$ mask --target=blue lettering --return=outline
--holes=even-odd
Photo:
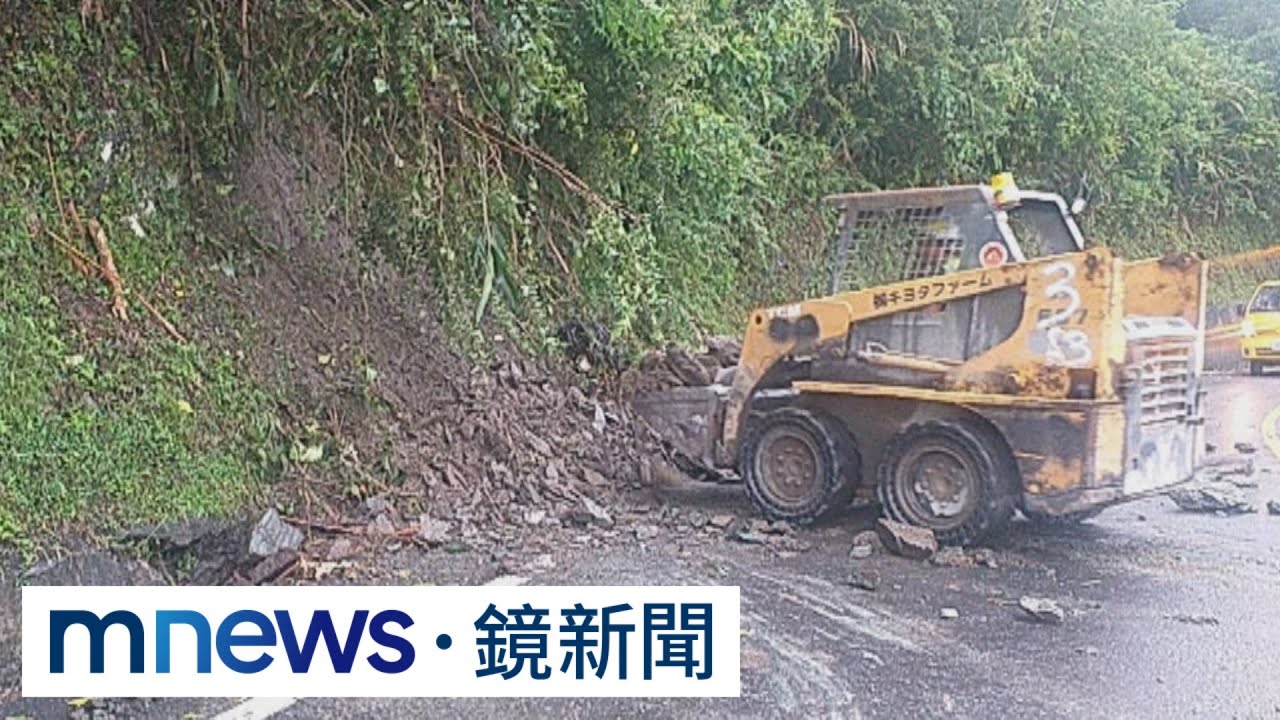
[[[323,635],[335,671],[339,673],[350,673],[369,612],[365,610],[356,610],[344,645],[339,646],[338,639],[329,611],[321,610],[313,613],[303,645],[299,648],[296,635],[288,612],[276,610],[275,614],[282,640],[293,673],[305,673],[309,669],[319,638]]]
[[[211,649],[212,641],[210,625],[205,617],[198,612],[187,610],[182,611],[162,610],[156,612],[156,669],[157,673],[171,673],[171,627],[175,624],[183,624],[191,626],[195,630],[197,641],[197,672],[204,674],[211,673]]]
[[[243,674],[253,674],[266,669],[275,659],[265,652],[252,660],[242,660],[233,653],[234,647],[267,647],[276,645],[276,631],[269,618],[259,611],[241,610],[231,614],[220,624],[217,635],[217,652],[222,663],[232,671]],[[235,631],[238,625],[247,623],[255,626],[259,632],[254,635],[236,635]]]
[[[73,625],[83,625],[88,632],[90,641],[90,673],[101,674],[105,672],[105,632],[112,625],[123,625],[130,634],[130,673],[143,673],[145,657],[144,642],[144,631],[141,620],[136,614],[126,611],[114,611],[100,618],[92,612],[80,610],[50,611],[50,673],[65,673],[65,637],[67,629]]]
[[[397,610],[388,610],[377,613],[372,619],[369,626],[369,634],[374,642],[399,653],[399,658],[394,662],[384,659],[379,652],[367,657],[369,663],[374,669],[387,674],[396,674],[409,670],[415,659],[415,651],[411,642],[405,638],[388,632],[384,626],[388,624],[394,624],[405,630],[415,623],[408,614]]]

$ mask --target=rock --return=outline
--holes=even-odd
[[[1169,498],[1184,511],[1202,513],[1244,514],[1256,512],[1239,488],[1229,483],[1215,482],[1175,489],[1168,493]]]
[[[666,351],[666,364],[672,373],[686,386],[697,387],[710,385],[712,379],[706,368],[701,364],[685,350],[672,344]]]
[[[282,550],[295,550],[300,547],[304,539],[303,532],[283,521],[276,510],[272,508],[263,515],[251,533],[249,548],[252,554],[261,557],[269,557]]]
[[[1269,514],[1275,516],[1280,516],[1280,501],[1270,500],[1266,503],[1266,507]]]
[[[593,524],[603,528],[611,528],[615,523],[611,515],[602,507],[592,499],[584,496],[581,500],[581,506],[569,513],[569,520],[578,525],[589,525]]]
[[[946,620],[951,620],[958,619],[959,613],[956,608],[948,607],[944,607],[939,610],[939,618]]]
[[[697,529],[701,529],[707,526],[709,522],[709,520],[706,514],[698,511],[694,511],[688,516],[688,521],[691,526]]]
[[[1239,442],[1234,445],[1236,450],[1242,454],[1250,455],[1257,453],[1257,448],[1253,444],[1246,442]]]
[[[1024,596],[1019,599],[1018,607],[1031,618],[1037,622],[1048,624],[1062,624],[1065,620],[1065,612],[1057,603],[1050,599],[1028,596]]]
[[[875,530],[864,530],[857,534],[852,538],[850,555],[857,555],[868,556],[882,550],[884,546]],[[866,550],[858,550],[856,551],[852,548],[866,548]]]
[[[293,549],[282,549],[260,561],[249,573],[247,580],[254,585],[260,585],[277,579],[296,564],[299,558],[298,552]]]
[[[850,558],[856,560],[865,559],[871,557],[875,552],[875,547],[870,545],[860,544],[855,544],[850,546],[849,555]]]
[[[375,495],[365,499],[364,506],[370,517],[388,513],[392,510],[391,503],[382,495]]]
[[[602,435],[605,430],[607,422],[606,416],[602,407],[597,402],[594,407],[592,426],[597,435]]]
[[[1100,654],[1097,647],[1091,646],[1083,646],[1075,649],[1075,652],[1089,657],[1094,657]]]
[[[642,541],[649,541],[658,537],[660,533],[659,527],[652,525],[642,525],[635,528],[635,535],[638,540]]]
[[[877,654],[868,650],[863,650],[861,654],[862,658],[876,667],[882,667],[885,665],[885,661]]]
[[[765,543],[768,537],[763,534],[748,527],[738,528],[736,532],[731,533],[731,537],[737,541],[746,544],[756,545]]]
[[[711,517],[709,521],[712,526],[721,529],[727,528],[737,519],[736,516],[728,514],[722,514]]]
[[[876,591],[880,585],[881,581],[880,574],[871,569],[855,568],[850,573],[848,584],[855,588],[868,591]]]
[[[418,534],[421,539],[432,545],[441,545],[449,541],[452,534],[451,525],[448,521],[436,519],[424,514],[419,519]]]
[[[1206,443],[1205,450],[1207,454],[1214,454],[1217,450],[1217,445],[1210,443]]]
[[[885,549],[892,553],[909,559],[920,560],[927,559],[937,552],[938,546],[936,538],[931,530],[917,527],[882,518],[877,521],[876,532]]]
[[[523,516],[524,522],[529,525],[539,525],[543,523],[547,515],[546,511],[542,509],[532,509],[526,511]]]
[[[349,558],[355,555],[358,550],[353,542],[347,538],[339,538],[333,542],[326,554],[326,559],[331,562],[338,562]]]
[[[929,559],[934,566],[958,568],[965,567],[972,567],[974,563],[973,559],[966,554],[962,548],[956,547],[942,547]]]
[[[382,535],[394,535],[396,531],[395,525],[387,514],[380,514],[369,525],[369,529],[373,534]]]
[[[764,532],[776,535],[782,535],[791,534],[793,530],[792,526],[788,523],[784,521],[772,521],[765,527]]]
[[[593,487],[603,487],[609,484],[607,479],[600,473],[593,469],[584,467],[582,471],[584,480],[587,484]]]
[[[705,341],[708,351],[722,367],[732,367],[738,364],[742,348],[741,343],[737,338],[726,336],[715,336]]]
[[[553,453],[551,445],[544,439],[536,435],[528,434],[529,442],[535,452],[545,457],[552,457]]]
[[[977,565],[991,569],[998,569],[998,565],[994,551],[988,548],[975,548],[972,553],[972,559]]]

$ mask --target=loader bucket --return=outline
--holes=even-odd
[[[680,387],[646,393],[635,398],[632,403],[634,409],[671,447],[690,461],[710,470],[714,468],[715,446],[722,427],[724,400],[728,387],[714,385],[699,387]]]

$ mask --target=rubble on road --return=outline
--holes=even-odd
[[[865,559],[871,557],[875,552],[875,548],[870,545],[863,545],[855,544],[850,546],[849,555],[850,559]]]
[[[995,552],[988,548],[976,548],[971,552],[974,562],[978,565],[990,569],[998,569],[998,565]]]
[[[449,541],[452,533],[451,524],[447,521],[433,518],[425,514],[420,516],[418,527],[418,537],[431,545],[443,545]]]
[[[717,515],[710,518],[710,525],[719,529],[726,529],[738,519],[735,515],[725,514]]]
[[[971,567],[975,565],[975,560],[966,553],[963,548],[957,547],[949,546],[941,548],[929,558],[929,562],[935,566],[956,568]]]
[[[956,608],[948,607],[944,607],[939,610],[939,618],[946,620],[953,620],[959,618],[959,612]]]
[[[913,560],[927,560],[939,550],[936,538],[931,530],[901,523],[882,518],[877,521],[875,530],[884,548],[891,553]]]
[[[281,549],[266,558],[255,566],[249,571],[246,579],[248,584],[261,585],[277,580],[298,564],[300,556],[297,550],[291,549]]]
[[[353,541],[347,538],[339,538],[330,545],[325,557],[328,562],[340,562],[356,555],[358,551]]]
[[[583,496],[581,500],[581,507],[571,513],[570,517],[575,523],[583,525],[594,524],[602,528],[610,528],[614,526],[615,522],[611,514],[591,498]]]
[[[881,579],[880,575],[876,570],[855,567],[850,572],[848,583],[854,588],[869,591],[876,591],[880,585]]]
[[[1251,504],[1240,488],[1228,482],[1214,481],[1171,490],[1167,496],[1183,511],[1200,513],[1247,514],[1256,512],[1256,508]]]
[[[1059,604],[1050,599],[1030,596],[1024,596],[1019,599],[1018,606],[1028,617],[1037,622],[1047,624],[1062,624],[1066,618],[1066,614]]]
[[[269,557],[282,550],[297,550],[302,544],[304,537],[301,531],[284,521],[273,507],[266,511],[253,529],[249,544],[249,552],[260,557]]]
[[[1280,516],[1280,501],[1270,500],[1266,503],[1266,507],[1269,514],[1275,516]]]

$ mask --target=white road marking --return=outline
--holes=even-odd
[[[263,720],[294,705],[298,700],[294,698],[253,698],[214,717],[213,720]]]
[[[1267,415],[1262,424],[1262,432],[1263,438],[1267,446],[1276,457],[1280,460],[1280,405],[1278,405]]]
[[[298,698],[255,698],[246,701],[216,716],[211,720],[263,720],[292,706],[298,702]],[[483,586],[523,586],[529,582],[529,578],[511,575],[503,575],[486,582]]]

